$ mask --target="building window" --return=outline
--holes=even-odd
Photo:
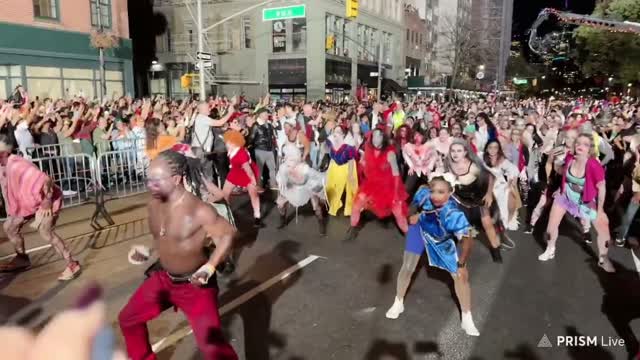
[[[411,33],[409,29],[407,29],[406,34],[407,41],[410,41],[410,33]]]
[[[33,0],[34,16],[40,18],[59,19],[58,12],[58,5],[57,0]]]
[[[292,40],[293,44],[292,45],[293,51],[300,51],[306,49],[306,35],[307,27],[306,18],[292,19]]]
[[[279,20],[281,21],[272,21],[272,50],[274,53],[285,52],[287,51],[287,41],[286,26],[285,21]]]
[[[111,18],[111,0],[90,0],[91,19],[91,23],[93,27],[111,28],[112,23]]]
[[[242,24],[244,48],[248,49],[252,48],[252,36],[251,17],[247,16],[246,16],[242,18]]]

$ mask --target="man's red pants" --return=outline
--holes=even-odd
[[[175,306],[184,312],[192,328],[199,348],[206,360],[237,360],[237,356],[234,350],[223,337],[221,329],[217,305],[217,287],[198,287],[189,283],[179,284],[173,283],[165,271],[155,271],[136,291],[119,315],[119,322],[126,344],[128,355],[133,360],[155,360],[156,356],[151,349],[146,323],[151,320],[170,307]]]

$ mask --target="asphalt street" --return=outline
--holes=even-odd
[[[273,202],[264,199],[263,208],[268,226],[256,233],[251,227],[248,198],[234,198],[233,208],[240,232],[237,251],[238,265],[232,277],[219,278],[221,311],[224,332],[241,359],[254,360],[342,360],[469,359],[480,360],[509,359],[624,359],[636,350],[640,325],[635,319],[640,317],[640,278],[631,251],[626,248],[611,248],[611,256],[618,271],[614,274],[606,274],[596,267],[596,244],[585,244],[570,223],[562,227],[555,259],[544,264],[536,259],[543,250],[541,228],[531,236],[518,231],[509,233],[517,247],[503,252],[504,264],[492,263],[485,241],[476,241],[469,263],[474,318],[481,335],[476,338],[469,337],[460,329],[458,309],[450,276],[442,271],[427,267],[424,258],[405,301],[405,312],[396,320],[387,320],[384,315],[395,296],[396,278],[402,259],[404,241],[392,221],[380,221],[369,218],[356,241],[348,243],[342,241],[348,226],[348,218],[330,218],[328,237],[320,238],[311,209],[300,209],[297,221],[293,215],[287,229],[276,230],[277,216]],[[118,225],[97,232],[85,228],[86,211],[78,210],[60,232],[85,266],[81,277],[68,284],[55,281],[64,265],[57,255],[47,247],[32,252],[33,269],[18,275],[0,275],[0,321],[40,328],[56,313],[68,306],[87,283],[97,281],[104,286],[110,321],[120,338],[116,315],[144,278],[144,267],[129,265],[126,255],[132,245],[150,243],[144,208],[145,196],[123,200],[109,206]],[[169,310],[149,324],[152,343],[156,345],[160,359],[200,359],[193,337],[186,331],[188,324],[182,314]],[[580,336],[597,337],[597,345],[568,347],[560,342]],[[27,237],[29,249],[44,245],[31,234]],[[546,335],[549,347],[539,347],[540,340]],[[5,243],[0,249],[0,255],[10,253]],[[622,338],[627,346],[619,346]]]

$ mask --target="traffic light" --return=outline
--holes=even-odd
[[[191,87],[192,85],[192,75],[190,74],[186,74],[181,77],[181,86],[183,89],[187,89]]]
[[[346,8],[346,17],[352,19],[357,17],[358,15],[359,8],[359,4],[358,0],[345,0]]]
[[[334,49],[335,45],[335,36],[331,34],[327,36],[326,41],[326,50],[329,51]]]

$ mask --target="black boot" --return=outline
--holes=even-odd
[[[527,223],[525,226],[525,228],[524,233],[527,234],[532,234],[533,232],[533,226],[531,224]]]
[[[265,227],[265,224],[262,222],[261,218],[254,218],[254,228],[261,228]]]
[[[322,236],[323,237],[327,235],[327,223],[328,219],[327,217],[320,214],[321,215],[316,215],[318,222],[319,226],[319,230],[320,236]]]
[[[280,211],[280,221],[278,227],[276,228],[280,230],[286,227],[287,223],[287,209],[285,208]]]
[[[226,276],[230,276],[235,270],[235,266],[234,262],[230,259],[228,259],[223,262],[220,272],[221,275]]]
[[[353,227],[353,226],[349,228],[349,229],[344,240],[346,242],[350,242],[355,240],[359,234],[360,228],[359,226]]]
[[[492,258],[495,263],[503,263],[503,261],[500,250],[500,247],[496,248],[491,248],[490,251]]]

